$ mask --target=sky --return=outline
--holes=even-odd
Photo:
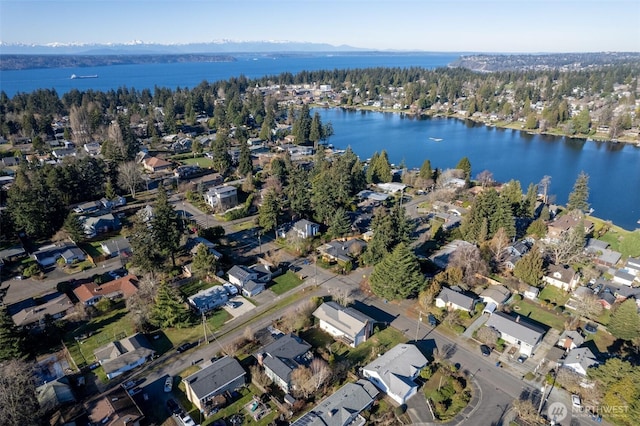
[[[136,40],[148,43],[173,44],[204,42],[226,39],[240,41],[273,40],[324,43],[380,50],[472,52],[559,52],[640,51],[640,0],[303,0],[38,0],[0,0],[0,41],[6,43],[46,44],[53,43],[127,43]]]

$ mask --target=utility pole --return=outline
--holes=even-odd
[[[202,313],[202,321],[204,336],[205,341],[208,345],[209,342],[207,333],[206,318],[204,311]]]

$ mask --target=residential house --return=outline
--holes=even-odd
[[[76,402],[76,399],[66,377],[65,377],[48,382],[46,382],[36,388],[36,397],[38,401],[39,407],[42,413],[50,414],[58,408],[62,406],[72,404]]]
[[[264,347],[253,356],[258,360],[259,365],[263,367],[268,377],[272,379],[275,384],[283,390],[288,393],[291,387],[291,373],[300,366],[305,366],[309,364],[313,357],[311,350],[311,346],[306,342],[294,334],[288,334],[282,336],[270,344]]]
[[[547,272],[543,277],[543,281],[549,284],[568,292],[573,290],[578,286],[580,275],[570,267],[566,265],[558,265],[552,264],[547,267]]]
[[[201,193],[210,188],[221,185],[225,181],[222,175],[218,173],[212,173],[214,174],[209,174],[193,180],[191,182],[195,187],[197,191]]]
[[[81,216],[80,221],[82,222],[85,234],[89,237],[94,237],[98,235],[120,229],[120,220],[112,214],[108,213],[100,216],[91,217]]]
[[[378,356],[375,360],[362,368],[362,375],[366,378],[370,380],[373,384],[399,404],[403,404],[418,391],[418,385],[414,382],[421,370],[429,362],[426,358],[416,346],[411,344],[398,344],[390,350],[382,355]]]
[[[188,298],[188,304],[200,314],[208,312],[225,304],[228,300],[228,292],[223,286],[219,285],[202,290]]]
[[[384,201],[389,198],[388,194],[376,192],[369,190],[363,190],[355,195],[362,201],[367,201],[373,203],[379,203]]]
[[[640,277],[640,258],[635,258],[629,257],[626,262],[625,265],[624,269],[629,273],[635,276],[636,277]]]
[[[446,245],[435,253],[430,256],[429,260],[439,268],[445,270],[448,265],[452,254],[459,249],[465,247],[473,247],[473,244],[470,243],[463,240],[454,240]]]
[[[114,341],[106,345],[95,350],[94,354],[97,360],[103,368],[108,378],[112,379],[143,364],[155,354],[155,352],[144,335],[138,333],[120,340]]]
[[[334,240],[319,247],[318,250],[320,254],[326,261],[335,262],[342,264],[353,261],[353,259],[363,252],[366,247],[366,243],[359,239],[353,239],[345,241]]]
[[[237,189],[232,186],[225,185],[221,186],[217,186],[210,189],[204,194],[204,198],[207,204],[216,209],[223,211],[237,206],[238,204]]]
[[[521,257],[530,251],[532,245],[527,240],[521,240],[507,247],[506,250],[509,254]]]
[[[61,148],[57,149],[52,150],[52,156],[59,160],[63,158],[71,156],[75,157],[76,156],[76,152],[75,148]]]
[[[131,246],[127,238],[123,237],[118,237],[113,239],[104,241],[100,243],[100,247],[103,252],[108,256],[113,257],[120,255],[126,257],[130,256],[132,252]]]
[[[492,312],[497,308],[501,307],[510,297],[511,293],[505,286],[499,285],[491,285],[481,292],[479,296],[482,301],[485,305],[485,310]]]
[[[632,286],[634,281],[637,277],[632,274],[625,271],[627,270],[616,270],[616,271],[613,276],[613,282],[629,286]]]
[[[74,244],[67,244],[62,248],[60,252],[60,256],[63,260],[65,264],[71,264],[77,262],[84,261],[86,258],[85,254],[79,247]]]
[[[11,156],[9,157],[3,157],[0,161],[3,167],[15,167],[19,165],[23,158],[19,157]]]
[[[523,292],[523,297],[530,300],[535,300],[537,299],[539,294],[539,290],[537,287],[533,286],[528,286]]]
[[[99,154],[100,154],[101,146],[99,142],[93,141],[92,142],[86,143],[85,143],[83,147],[86,152],[91,156],[95,156]]]
[[[168,161],[155,157],[145,157],[142,161],[143,168],[149,172],[154,173],[164,171],[168,171],[172,168],[172,164]]]
[[[72,290],[80,302],[90,307],[104,297],[111,299],[125,298],[125,299],[134,294],[138,291],[137,284],[137,277],[134,275],[127,275],[127,276],[101,284],[91,283],[83,284]]]
[[[585,248],[585,253],[591,257],[596,264],[609,267],[612,267],[618,263],[621,258],[621,253],[608,249],[609,244],[604,241],[598,240],[594,238],[589,238],[587,241],[587,245]]]
[[[230,283],[242,288],[247,282],[252,281],[258,281],[258,272],[251,269],[247,267],[240,265],[235,265],[227,272],[229,279]]]
[[[93,425],[108,426],[139,426],[143,424],[144,416],[143,412],[126,390],[119,386],[116,386],[109,392],[97,398],[91,398],[84,404],[88,416],[89,424]]]
[[[551,369],[555,369],[561,366],[562,361],[566,354],[564,349],[556,346],[550,348],[547,352],[544,358],[547,362],[547,366]]]
[[[387,183],[381,183],[377,184],[377,187],[381,190],[386,193],[394,194],[398,192],[403,192],[406,188],[408,186],[401,183],[395,182],[389,182]]]
[[[90,214],[98,212],[103,206],[101,202],[99,201],[89,201],[91,202],[87,202],[79,204],[73,209],[75,213],[82,214]]]
[[[39,299],[45,302],[38,305],[33,298],[29,299],[26,306],[11,317],[17,327],[40,330],[45,324],[45,317],[49,316],[52,320],[56,320],[62,318],[73,309],[73,304],[66,294],[53,293],[48,295],[42,296]]]
[[[190,250],[190,254],[195,255],[197,252],[200,244],[204,245],[208,249],[209,253],[213,255],[217,261],[221,259],[223,255],[215,249],[216,245],[208,240],[204,238],[200,237],[189,238],[185,246]]]
[[[354,383],[347,383],[334,393],[317,404],[313,409],[291,424],[291,426],[364,426],[367,420],[359,414],[370,407],[371,407],[379,393],[377,389],[371,382],[361,379]]]
[[[334,302],[330,301],[322,304],[314,311],[313,315],[319,322],[320,329],[328,333],[337,339],[344,342],[350,346],[355,347],[366,340],[372,335],[374,320],[366,315],[355,309],[350,307],[344,307]]]
[[[304,239],[313,237],[318,234],[320,229],[320,225],[305,219],[303,219],[296,222],[293,226],[293,230],[298,237]]]
[[[250,280],[243,286],[242,290],[242,294],[246,297],[253,297],[263,292],[266,288],[264,283],[256,281]]]
[[[563,235],[571,229],[576,226],[582,221],[584,228],[585,235],[591,234],[594,228],[594,224],[590,221],[585,219],[579,219],[567,214],[560,217],[555,220],[548,225],[547,237],[552,240],[558,240]]]
[[[542,328],[527,321],[519,316],[513,317],[511,315],[501,312],[493,312],[485,325],[493,328],[500,333],[500,337],[508,343],[518,346],[521,353],[528,356],[532,355],[536,349],[538,344],[541,342],[545,332]]]
[[[456,288],[442,287],[441,291],[435,299],[435,305],[439,308],[445,308],[448,310],[462,310],[471,313],[473,310],[477,301],[476,297],[469,295],[463,293],[460,289]]]
[[[587,370],[590,367],[597,366],[599,362],[596,357],[590,349],[586,347],[579,347],[569,351],[563,363],[563,367],[571,369],[582,376],[586,376]]]
[[[225,356],[214,361],[208,366],[188,376],[182,380],[185,386],[185,394],[188,400],[194,404],[199,410],[204,411],[210,406],[215,397],[224,393],[234,391],[244,385],[246,380],[246,372],[235,358]]]
[[[572,350],[582,345],[585,340],[583,336],[577,331],[569,330],[565,330],[560,336],[556,346],[563,348],[566,352]]]

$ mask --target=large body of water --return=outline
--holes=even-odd
[[[228,79],[242,74],[249,78],[256,78],[289,72],[296,73],[305,70],[370,68],[368,67],[406,67],[417,66],[427,68],[435,68],[445,66],[460,56],[453,54],[376,54],[285,56],[277,57],[259,54],[254,57],[243,55],[234,62],[169,63],[71,68],[36,69],[13,71],[0,71],[0,89],[10,97],[19,92],[31,92],[38,89],[55,89],[60,96],[73,89],[106,91],[123,87],[133,88],[140,90],[147,88],[152,89],[156,86],[170,88],[193,88],[205,80],[211,82]],[[71,74],[82,75],[98,75],[98,78],[84,79],[70,79]]]
[[[398,114],[345,111],[340,109],[320,110],[324,122],[332,122],[336,134],[329,141],[341,149],[351,146],[362,159],[369,158],[376,151],[386,149],[392,162],[398,164],[403,160],[410,167],[418,167],[428,158],[434,167],[444,169],[454,167],[464,155],[470,159],[474,176],[485,169],[491,171],[497,181],[520,180],[524,191],[529,183],[538,183],[545,174],[552,177],[550,193],[555,194],[557,203],[564,204],[579,172],[583,170],[590,175],[591,203],[596,215],[628,229],[635,229],[640,218],[640,148],[623,144],[601,143],[547,136],[530,135],[524,132],[497,129],[453,119],[419,119]],[[343,54],[276,57],[266,55],[242,56],[235,62],[123,65],[98,67],[43,69],[0,72],[0,89],[10,96],[43,88],[54,89],[61,95],[73,89],[105,91],[125,87],[138,89],[164,87],[173,89],[195,87],[204,80],[212,82],[242,75],[251,78],[305,70],[419,66],[429,68],[445,66],[457,58],[454,54]],[[70,79],[71,74],[100,76],[92,79]],[[437,142],[429,138],[443,139]]]
[[[589,176],[590,195],[589,200],[596,216],[613,221],[617,225],[632,230],[640,226],[636,223],[640,218],[640,148],[629,144],[587,141],[579,139],[530,134],[516,130],[488,127],[474,122],[443,118],[416,118],[396,113],[385,113],[332,109],[319,109],[323,122],[331,122],[335,132],[329,142],[338,148],[350,146],[362,160],[370,158],[374,152],[386,150],[392,163],[399,164],[403,161],[409,168],[420,167],[425,159],[429,159],[433,168],[445,169],[454,167],[462,157],[468,157],[471,163],[473,177],[484,170],[492,171],[495,181],[504,182],[515,179],[520,181],[525,192],[529,183],[539,183],[545,174],[551,176],[550,194],[554,195],[558,204],[566,204],[568,196],[579,173],[584,170]]]

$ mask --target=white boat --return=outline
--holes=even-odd
[[[429,137],[430,140],[437,142],[439,142],[443,140],[444,139],[440,138]]]
[[[72,74],[70,78],[73,79],[83,79],[94,78],[98,78],[98,75],[81,75],[79,76],[75,74]]]

